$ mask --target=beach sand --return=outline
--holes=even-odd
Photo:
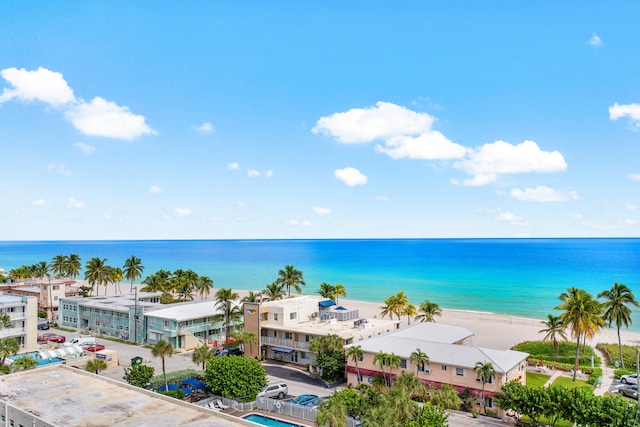
[[[506,350],[521,342],[542,340],[544,334],[538,332],[545,327],[541,319],[531,319],[501,314],[459,310],[442,308],[442,316],[436,318],[436,322],[449,325],[463,327],[475,333],[471,340],[472,345],[498,350]],[[372,318],[380,317],[382,302],[377,303],[358,301],[341,298],[339,304],[351,310],[358,309],[361,317]],[[586,342],[594,347],[598,343],[618,343],[616,330],[604,328],[593,340]],[[622,343],[631,346],[640,346],[640,334],[621,329],[621,335]],[[116,295],[117,287],[110,283],[107,287],[107,295]],[[120,284],[121,293],[129,293],[130,285],[124,282]],[[214,294],[218,290],[214,288],[207,299],[213,302]],[[245,290],[234,290],[242,297],[249,293]],[[99,294],[104,296],[105,288],[100,287]],[[408,324],[406,316],[401,319],[403,325]],[[86,282],[78,280],[78,285],[86,284]],[[196,296],[196,301],[200,300],[200,296]]]

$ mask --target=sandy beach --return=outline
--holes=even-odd
[[[463,327],[473,332],[472,344],[492,349],[505,350],[520,342],[540,340],[544,337],[539,331],[545,327],[540,319],[532,319],[500,314],[473,311],[455,310],[442,308],[442,316],[436,318],[436,322],[456,326]],[[350,309],[358,309],[361,317],[372,318],[380,317],[382,302],[376,303],[351,300],[347,298],[340,298],[340,304]],[[598,343],[617,343],[617,333],[615,329],[604,328],[593,340],[587,342],[594,346]],[[621,333],[622,343],[633,346],[640,345],[640,333],[629,332],[622,328]],[[118,287],[110,283],[106,290],[108,295],[115,295]],[[122,293],[129,293],[130,285],[123,282],[119,284]],[[249,293],[245,290],[235,290],[241,298]],[[214,301],[214,295],[218,288],[214,288],[207,300]],[[100,287],[98,295],[104,295],[105,287]],[[403,325],[407,324],[407,318],[403,317],[401,321]],[[77,280],[78,285],[88,284],[81,280]],[[194,300],[200,300],[199,294]]]

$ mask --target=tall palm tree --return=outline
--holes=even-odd
[[[210,359],[214,357],[214,353],[212,349],[206,345],[201,346],[196,348],[192,355],[192,361],[197,365],[202,364],[203,372],[206,367],[206,362]]]
[[[168,390],[168,385],[166,377],[165,360],[166,357],[171,357],[174,353],[174,349],[171,343],[162,339],[154,344],[151,349],[151,353],[153,357],[161,357],[163,375],[165,384],[165,390]]]
[[[81,259],[78,254],[71,254],[66,258],[66,262],[64,267],[66,276],[71,277],[75,279],[78,276],[81,269],[82,268]]]
[[[399,321],[409,303],[408,299],[404,293],[404,291],[400,291],[395,295],[390,296],[384,300],[385,305],[380,307],[381,311],[381,317],[387,316],[388,314],[393,321],[393,315],[397,315]]]
[[[483,411],[486,415],[485,385],[487,383],[492,383],[492,378],[496,376],[496,372],[491,362],[484,362],[478,361],[475,365],[474,370],[477,374],[481,381],[482,385],[482,391]]]
[[[376,365],[376,364],[380,367],[382,374],[382,376],[385,380],[385,386],[386,384],[386,380],[385,369],[384,367],[388,365],[388,361],[390,354],[382,351],[381,349],[379,352],[375,354],[373,361],[374,365]]]
[[[124,266],[123,270],[124,278],[130,282],[130,292],[133,292],[133,282],[141,278],[142,274],[144,270],[141,259],[133,255],[126,260]]]
[[[264,299],[268,301],[273,301],[283,299],[285,293],[282,285],[276,281],[266,286],[266,288],[263,292],[265,298]]]
[[[118,267],[109,267],[108,272],[108,281],[114,284],[117,290],[117,293],[121,293],[120,283],[123,279],[124,278],[122,269]],[[106,295],[106,291],[105,289],[105,293]]]
[[[392,380],[392,373],[393,369],[398,368],[401,366],[402,361],[401,357],[392,352],[389,356],[387,360],[387,363],[389,367],[389,386],[391,386]]]
[[[558,342],[558,337],[560,337],[564,340],[566,340],[568,335],[564,332],[565,326],[560,316],[555,316],[549,313],[546,321],[541,322],[547,327],[538,332],[547,334],[543,337],[543,341],[552,341],[555,352],[557,358],[559,353]]]
[[[49,299],[48,303],[49,307],[49,318],[52,323],[54,318],[53,311],[53,302],[51,282],[51,268],[50,264],[46,263],[44,260],[32,267],[32,271],[35,276],[42,280],[46,277],[48,278],[48,287]]]
[[[615,282],[610,290],[606,290],[598,294],[597,298],[604,298],[605,300],[602,305],[605,312],[603,318],[610,328],[614,324],[616,325],[619,347],[619,353],[622,369],[625,369],[622,353],[622,347],[620,333],[620,329],[623,324],[627,328],[632,322],[630,304],[639,308],[640,304],[635,298],[631,290],[626,285]]]
[[[205,299],[205,294],[207,298],[210,294],[210,293],[214,286],[214,281],[210,277],[206,276],[199,276],[196,285],[196,292],[200,294],[201,299]]]
[[[242,298],[240,302],[245,302],[256,303],[260,301],[261,297],[261,292],[249,291],[249,293]]]
[[[228,343],[230,339],[232,321],[238,320],[241,315],[240,308],[236,303],[240,296],[230,288],[221,288],[216,292],[215,297],[217,301],[215,308],[221,312],[221,313],[214,315],[214,322],[217,323],[222,322],[226,330],[226,342]]]
[[[360,345],[354,345],[349,347],[346,353],[347,358],[352,360],[355,364],[356,369],[357,373],[357,381],[359,385],[361,383],[358,362],[364,358],[364,351]]]
[[[335,294],[335,290],[334,286],[328,283],[324,282],[322,282],[319,289],[318,289],[317,293],[324,298],[332,299],[335,303],[335,297],[334,292]]]
[[[432,302],[427,299],[419,305],[418,309],[421,314],[415,316],[414,320],[422,322],[435,322],[435,316],[441,316],[442,312],[438,304]]]
[[[407,316],[407,320],[409,325],[411,324],[411,318],[417,314],[417,312],[416,308],[414,304],[408,303],[404,309],[402,314]]]
[[[0,340],[0,366],[4,366],[6,358],[9,356],[17,354],[20,349],[20,344],[15,338],[11,337],[6,337],[1,339]]]
[[[86,365],[85,370],[89,372],[94,372],[98,376],[99,372],[107,369],[107,365],[104,359],[95,358],[90,360],[89,360]]]
[[[57,255],[52,258],[50,265],[52,273],[58,277],[64,276],[66,272],[66,266],[68,257],[61,255]]]
[[[106,265],[107,259],[102,259],[95,257],[87,261],[85,265],[85,272],[84,277],[89,283],[92,287],[92,292],[95,291],[95,285],[106,285],[108,281],[108,266]]]
[[[579,369],[579,351],[580,339],[582,336],[592,338],[599,329],[604,325],[604,321],[601,316],[603,311],[602,307],[594,297],[583,289],[578,289],[574,287],[570,287],[559,296],[561,303],[555,309],[564,311],[560,316],[563,322],[570,330],[572,335],[576,340],[576,350],[573,380],[575,383],[578,367]]]
[[[12,320],[9,314],[3,312],[1,313],[0,314],[0,330],[9,328],[13,325]]]
[[[425,366],[429,366],[430,360],[427,354],[423,352],[419,347],[415,351],[410,354],[410,361],[416,364],[416,378],[420,369],[424,372]]]
[[[301,286],[305,286],[306,284],[304,280],[302,271],[298,270],[292,265],[286,265],[284,269],[279,270],[278,275],[279,276],[276,282],[283,285],[287,290],[289,298],[291,295],[291,287],[293,287],[298,294],[301,293]]]
[[[339,302],[339,297],[345,297],[347,296],[346,289],[341,283],[338,283],[334,285],[334,292],[333,292],[336,304],[340,303]]]

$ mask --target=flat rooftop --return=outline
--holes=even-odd
[[[181,426],[188,427],[257,426],[255,423],[164,396],[97,375],[61,365],[55,365],[21,372],[0,377],[0,401],[38,418],[44,422],[55,426],[66,427],[122,426],[133,427],[165,427]]]

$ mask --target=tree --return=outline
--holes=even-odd
[[[393,369],[398,368],[401,366],[402,358],[392,352],[389,356],[387,360],[387,363],[389,367],[389,385],[391,385],[392,379],[392,373]]]
[[[107,369],[107,365],[105,361],[103,359],[95,358],[90,360],[89,360],[86,365],[85,370],[89,372],[94,372],[96,375],[100,373],[99,372]]]
[[[565,327],[562,320],[559,316],[553,316],[552,314],[548,314],[547,321],[541,322],[548,327],[539,331],[539,333],[545,333],[545,336],[543,337],[543,341],[552,341],[554,349],[556,354],[557,359],[559,351],[558,344],[558,336],[565,340],[567,339],[567,335],[564,331]]]
[[[337,427],[345,427],[347,420],[347,406],[344,399],[332,396],[327,400],[321,403],[316,413],[316,424],[320,426]]]
[[[418,412],[412,421],[406,424],[406,427],[445,427],[449,425],[447,419],[448,421],[449,414],[445,413],[441,407],[435,407],[426,403]]]
[[[141,259],[133,255],[126,260],[124,265],[123,272],[124,278],[130,282],[130,292],[133,292],[133,282],[140,279],[144,270]]]
[[[49,308],[49,317],[52,323],[54,318],[53,311],[53,301],[51,285],[51,266],[44,261],[42,261],[36,264],[32,270],[35,275],[40,279],[48,278],[48,284],[49,298],[48,302]]]
[[[84,277],[89,283],[92,287],[92,292],[95,291],[95,285],[106,285],[108,282],[108,266],[106,265],[107,259],[102,259],[95,257],[87,261],[85,268],[85,272]]]
[[[562,302],[554,309],[564,311],[560,316],[563,322],[571,331],[572,336],[576,339],[576,350],[573,380],[575,383],[578,367],[579,369],[579,351],[580,339],[584,334],[585,337],[593,337],[600,327],[604,326],[604,321],[601,316],[603,311],[601,305],[588,292],[574,287],[570,287],[558,297]]]
[[[405,307],[402,314],[407,316],[407,320],[409,325],[411,324],[411,317],[416,315],[418,313],[414,304],[408,303]]]
[[[244,296],[241,300],[241,302],[245,302],[256,303],[260,301],[261,299],[261,292],[259,292],[249,291],[247,295]]]
[[[151,366],[140,363],[137,364],[134,364],[130,367],[124,369],[124,375],[123,379],[129,384],[141,388],[145,388],[150,381],[154,377],[155,369]]]
[[[427,392],[427,388],[420,380],[415,374],[402,371],[396,378],[393,384],[393,388],[400,388],[407,392],[412,400],[417,399],[423,399]]]
[[[75,279],[78,275],[81,269],[81,258],[76,254],[71,254],[66,258],[64,268],[66,276],[71,277]]]
[[[212,359],[207,363],[204,377],[204,381],[211,389],[213,393],[230,399],[239,398],[246,402],[255,400],[257,395],[261,388],[267,385],[267,375],[265,369],[257,360],[249,358],[236,356],[231,356],[227,357],[216,357]]]
[[[299,295],[301,292],[301,286],[305,286],[306,284],[304,280],[302,271],[297,270],[293,265],[286,265],[284,269],[279,270],[278,275],[279,276],[276,282],[283,285],[287,290],[289,298],[291,295],[291,288],[292,286]]]
[[[250,347],[250,350],[252,350],[251,346],[258,343],[258,338],[256,334],[252,332],[242,331],[232,333],[232,337],[236,340],[233,344],[242,347],[243,354],[247,343]]]
[[[206,276],[199,276],[196,285],[195,289],[200,295],[201,299],[205,299],[205,294],[207,298],[210,295],[211,291],[214,287],[214,281],[210,277]]]
[[[482,395],[483,411],[486,415],[485,385],[487,383],[491,383],[493,377],[495,377],[496,372],[491,362],[486,362],[478,361],[475,365],[474,370],[480,379],[482,384]]]
[[[347,359],[351,359],[355,363],[357,375],[357,381],[360,385],[361,380],[359,368],[358,361],[362,360],[364,356],[364,352],[360,345],[353,345],[349,347],[346,353]]]
[[[347,296],[346,289],[341,283],[336,283],[338,284],[334,285],[334,289],[333,293],[335,300],[336,304],[340,303],[339,302],[339,297],[345,297]]]
[[[428,366],[430,362],[428,355],[422,351],[418,347],[415,351],[410,354],[410,361],[416,365],[416,376],[418,376],[419,370],[424,371],[425,369],[425,365]]]
[[[335,290],[334,286],[328,283],[324,282],[322,282],[319,289],[318,289],[317,293],[324,298],[326,298],[330,299],[335,302]]]
[[[404,291],[400,291],[395,295],[390,296],[384,301],[385,305],[380,307],[381,311],[381,317],[388,315],[390,316],[391,320],[393,320],[393,315],[397,316],[399,321],[406,310],[408,305],[409,305],[409,301],[407,297],[404,293]]]
[[[384,367],[387,366],[387,362],[389,358],[390,354],[382,351],[381,349],[374,357],[373,361],[374,365],[376,364],[379,366],[382,373],[382,376],[385,380],[385,387],[387,384]]]
[[[335,381],[341,378],[344,373],[346,362],[346,358],[343,347],[344,343],[343,339],[337,335],[332,334],[324,337],[319,337],[311,340],[309,344],[309,350],[315,354],[315,364],[321,370],[323,379],[329,382]]]
[[[448,409],[459,410],[461,406],[461,399],[458,392],[452,387],[444,383],[441,388],[434,387],[430,389],[430,398],[429,400],[432,405],[440,407],[444,409]]]
[[[9,356],[17,354],[20,349],[20,344],[15,338],[11,337],[8,337],[0,339],[0,366],[4,366],[6,358]]]
[[[438,304],[432,302],[427,299],[419,305],[418,310],[421,314],[415,316],[414,320],[422,322],[435,322],[435,316],[441,316],[442,312]]]
[[[174,354],[174,349],[171,343],[162,339],[154,344],[151,349],[151,353],[153,357],[161,357],[163,375],[165,384],[165,390],[168,390],[168,385],[166,377],[165,363],[165,359],[167,356],[170,357]]]
[[[207,361],[213,357],[214,357],[214,353],[212,349],[206,345],[202,345],[194,350],[192,357],[192,361],[197,365],[202,364],[203,371],[205,370],[205,366]]]
[[[236,303],[240,296],[230,288],[221,288],[216,292],[215,297],[217,301],[215,308],[222,313],[214,314],[214,323],[222,323],[226,330],[226,342],[229,342],[231,331],[231,323],[240,319],[242,314],[240,308]]]
[[[282,285],[276,281],[266,286],[266,288],[263,292],[265,301],[273,301],[283,299],[285,293]]]
[[[610,290],[606,290],[598,294],[597,298],[604,298],[605,300],[602,306],[605,311],[603,318],[610,328],[614,323],[616,326],[618,339],[620,360],[622,369],[625,369],[622,353],[622,348],[620,332],[622,324],[627,328],[632,322],[630,304],[639,308],[640,304],[635,298],[631,290],[626,285],[615,282]]]
[[[122,294],[121,293],[120,283],[123,279],[124,278],[122,269],[118,267],[108,267],[107,280],[115,285],[118,293]],[[105,289],[105,293],[106,295],[106,291]]]
[[[57,277],[61,277],[65,275],[66,271],[66,265],[68,257],[61,255],[57,255],[52,258],[50,265],[52,273]]]
[[[33,357],[29,355],[24,356],[19,358],[13,361],[11,365],[12,369],[16,371],[28,370],[33,369],[38,366],[37,360]]]
[[[0,330],[4,329],[9,328],[13,325],[12,320],[9,314],[8,314],[4,312],[0,313]]]

